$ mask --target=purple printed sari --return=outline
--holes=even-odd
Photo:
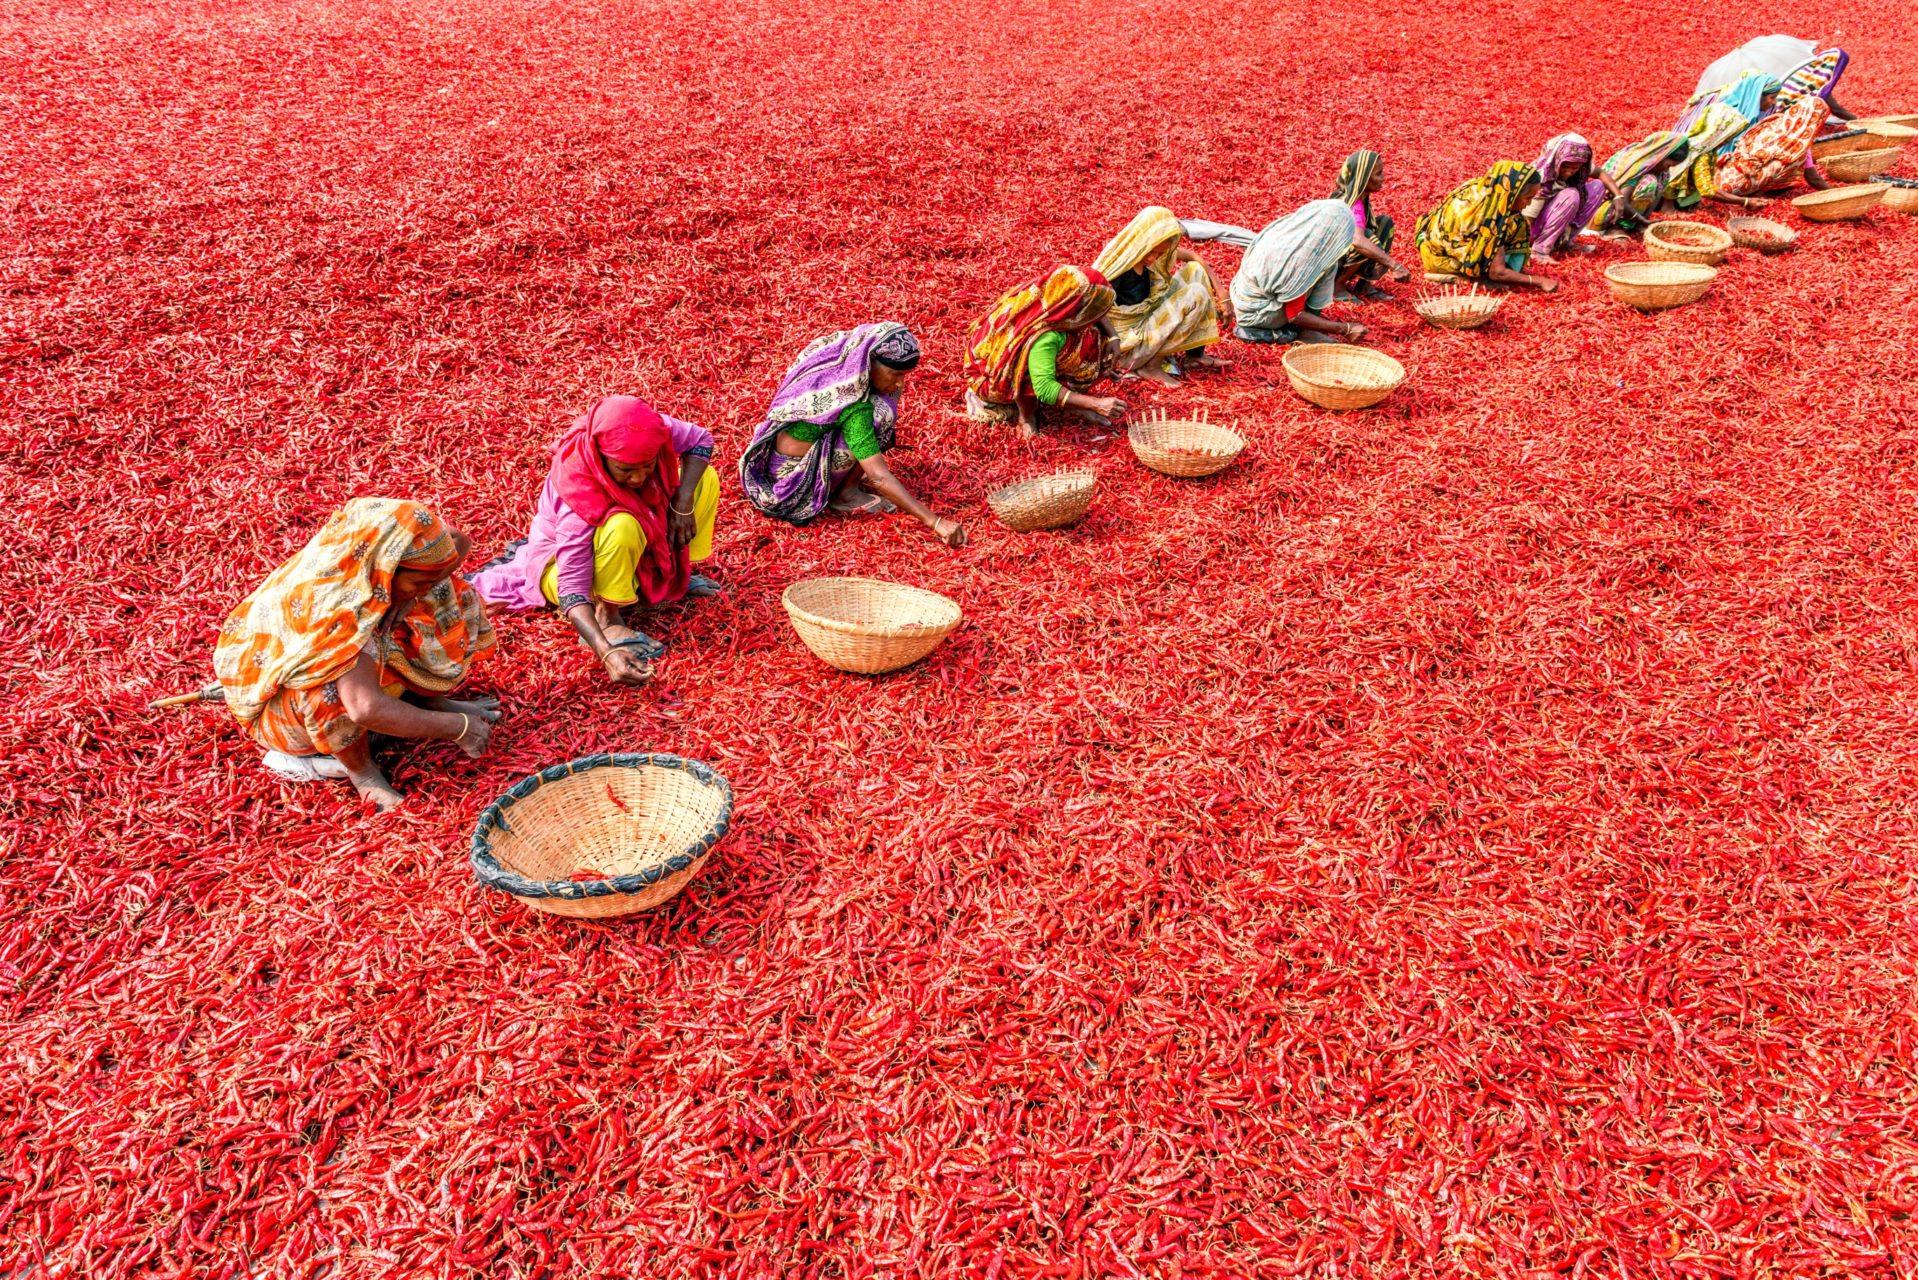
[[[876,347],[912,343],[905,326],[883,321],[820,337],[805,347],[780,383],[764,422],[740,457],[739,472],[745,495],[763,513],[795,525],[805,525],[824,512],[835,490],[855,463],[835,423],[846,408],[864,398],[872,400],[874,432],[885,450],[893,445],[898,399],[870,390],[870,364]],[[781,431],[797,423],[817,424],[828,428],[803,457],[793,459],[779,453],[774,443]]]

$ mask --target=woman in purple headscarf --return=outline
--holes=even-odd
[[[1533,261],[1552,262],[1556,254],[1577,248],[1574,237],[1585,227],[1609,194],[1615,195],[1608,174],[1593,175],[1593,148],[1587,139],[1576,133],[1565,133],[1549,139],[1534,166],[1540,178],[1540,191],[1526,211],[1532,223]]]
[[[914,338],[903,325],[886,321],[826,335],[806,346],[781,382],[764,422],[740,458],[739,471],[745,495],[763,513],[795,525],[806,525],[829,508],[846,513],[908,511],[951,547],[964,546],[966,533],[956,521],[938,516],[917,500],[891,472],[883,456],[894,445],[899,397],[921,354]],[[861,476],[876,493],[859,485]]]

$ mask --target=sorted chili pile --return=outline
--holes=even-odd
[[[1429,329],[1403,304],[1358,312],[1411,378],[1379,411],[1331,416],[1292,395],[1275,351],[1225,344],[1231,371],[1128,399],[1233,424],[1251,443],[1235,467],[1197,483],[1151,474],[1113,437],[1075,426],[1030,445],[958,418],[958,335],[1004,286],[1094,253],[1143,204],[1254,226],[1325,192],[1349,149],[1379,146],[1401,227],[1460,179],[1574,128],[1608,151],[1674,119],[1700,67],[1774,20],[1636,6],[1218,7],[1181,16],[1123,3],[583,5],[27,0],[0,13],[5,553],[0,593],[0,1009],[0,1271],[52,1275],[1774,1276],[1918,1271],[1912,1009],[1918,682],[1918,219],[1806,227],[1795,254],[1736,253],[1703,303],[1648,318],[1611,302],[1599,272],[1637,251],[1607,246],[1475,333]],[[790,355],[816,333],[880,317],[911,322],[930,355],[910,389],[897,468],[975,539],[952,553],[903,519],[778,528],[727,497],[716,565],[729,597],[654,620],[673,650],[652,690],[608,687],[556,619],[513,620],[484,679],[510,708],[487,759],[409,748],[392,762],[407,808],[376,819],[342,785],[283,788],[219,712],[144,709],[203,680],[219,617],[348,496],[421,497],[495,551],[527,518],[554,433],[602,394],[631,391],[714,428],[733,459]],[[609,747],[708,759],[738,788],[739,821],[706,877],[660,913],[601,925],[549,920],[472,886],[464,846],[476,811],[527,770]],[[969,619],[927,663],[876,682],[831,673],[799,647],[777,603],[795,577],[842,571],[910,580],[960,600]],[[1084,465],[1101,476],[1091,516],[1068,532],[1019,537],[991,522],[983,495],[1022,474]],[[1918,111],[1908,22],[1851,33],[1843,100],[1868,112]],[[1776,25],[1826,38],[1865,13],[1819,0]]]

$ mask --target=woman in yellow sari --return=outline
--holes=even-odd
[[[1178,357],[1192,351],[1192,363],[1200,368],[1221,369],[1227,364],[1205,351],[1219,339],[1221,323],[1228,328],[1234,323],[1230,300],[1219,293],[1199,256],[1184,245],[1181,224],[1169,209],[1155,206],[1144,209],[1103,248],[1093,266],[1113,288],[1116,301],[1104,318],[1111,335],[1109,358],[1116,369],[1175,387],[1183,371]]]

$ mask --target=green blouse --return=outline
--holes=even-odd
[[[1066,342],[1067,335],[1061,331],[1050,331],[1034,342],[1029,351],[1027,370],[1033,394],[1043,404],[1056,407],[1063,401],[1068,389],[1057,377],[1057,359]]]
[[[837,429],[844,434],[848,450],[855,459],[864,460],[881,455],[884,451],[879,442],[874,427],[874,414],[870,399],[863,398],[845,408],[832,424],[797,422],[783,428],[786,433],[802,443],[818,442],[830,429]]]

